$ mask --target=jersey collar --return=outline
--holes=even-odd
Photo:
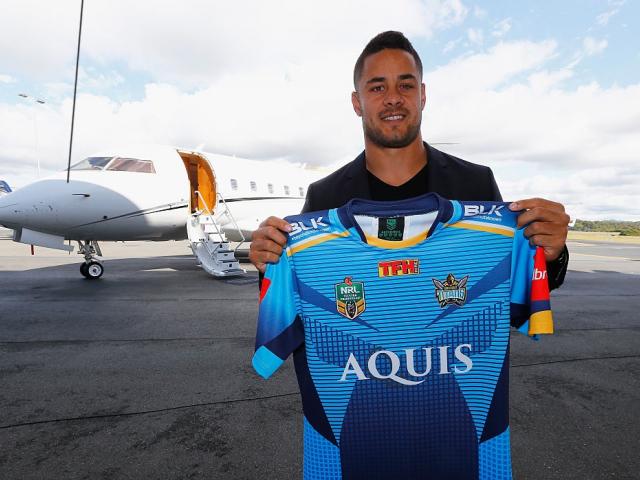
[[[336,214],[339,220],[352,237],[363,243],[383,248],[404,248],[421,243],[441,228],[444,224],[458,221],[462,216],[462,209],[458,202],[448,201],[434,192],[400,201],[376,201],[356,198],[336,210]],[[422,235],[399,242],[381,240],[377,239],[373,242],[368,242],[365,234],[355,219],[355,215],[366,215],[378,217],[386,217],[416,215],[434,212],[438,212],[435,219],[426,236]]]

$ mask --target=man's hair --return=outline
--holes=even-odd
[[[355,90],[357,90],[357,84],[361,76],[365,59],[369,56],[385,49],[397,49],[405,51],[412,55],[418,68],[421,79],[423,74],[423,68],[421,60],[418,54],[411,43],[401,32],[395,31],[385,31],[372,38],[366,46],[358,58],[355,65],[353,77]]]

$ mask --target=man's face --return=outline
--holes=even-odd
[[[426,100],[425,88],[421,81],[419,71],[411,54],[400,49],[386,49],[365,58],[362,73],[357,86],[357,91],[352,93],[352,102],[354,110],[362,119],[365,137],[380,147],[389,148],[402,148],[412,143],[419,136],[422,113]]]

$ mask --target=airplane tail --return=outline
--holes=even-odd
[[[12,191],[12,190],[6,181],[0,180],[0,194],[7,193],[11,193]]]

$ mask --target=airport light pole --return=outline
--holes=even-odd
[[[37,177],[40,178],[40,162],[38,144],[38,139],[37,116],[37,107],[35,107],[33,115],[34,127],[35,149],[35,153],[37,164]],[[36,104],[40,105],[44,105],[47,103],[42,99],[33,97],[24,93],[19,93],[18,96],[25,99],[30,99]]]
[[[78,36],[77,49],[76,62],[74,87],[71,124],[69,148],[68,164],[67,169],[67,183],[69,183],[70,177],[71,159],[72,155],[73,137],[75,116],[76,98],[77,92],[78,74],[81,42],[82,24],[83,14],[84,0],[81,0],[79,25]]]

